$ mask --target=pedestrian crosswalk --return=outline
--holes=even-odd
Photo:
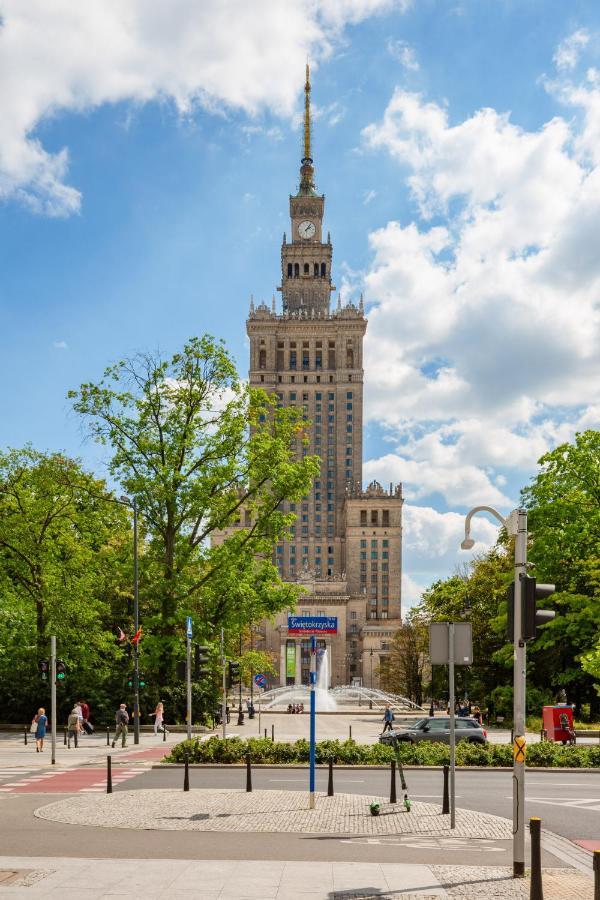
[[[7,775],[13,779],[0,784],[0,793],[62,793],[101,792],[106,791],[106,768],[93,767],[83,768],[76,769],[36,772],[18,773],[13,770]],[[142,773],[144,769],[127,767],[114,767],[112,771],[112,785],[116,786]]]

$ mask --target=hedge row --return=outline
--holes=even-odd
[[[259,738],[242,739],[235,737],[224,740],[214,736],[203,742],[198,739],[187,740],[174,746],[166,762],[181,763],[188,753],[190,763],[222,763],[227,764],[243,762],[249,751],[254,763],[277,764],[309,763],[309,742],[302,739],[290,744]],[[529,745],[527,751],[527,765],[533,767],[554,768],[600,768],[600,745],[572,746],[544,742]],[[358,765],[379,765],[389,763],[394,757],[392,746],[380,744],[366,745],[351,741],[326,740],[316,743],[316,763],[326,763],[332,756],[335,764]],[[456,764],[464,766],[512,767],[512,747],[508,744],[475,745],[462,741],[456,747]],[[413,745],[408,743],[400,743],[400,756],[404,764],[429,766],[442,765],[449,762],[449,746],[445,744],[424,742]]]

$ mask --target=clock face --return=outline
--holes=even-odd
[[[306,220],[301,222],[298,227],[298,231],[299,235],[302,239],[309,239],[313,237],[315,233],[316,229],[314,224],[310,221]]]

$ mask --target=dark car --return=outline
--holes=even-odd
[[[424,741],[439,742],[449,744],[450,740],[450,720],[448,716],[438,716],[419,719],[407,726],[383,733],[379,739],[380,743],[392,743],[395,738],[401,741],[413,743]],[[475,719],[467,717],[455,717],[455,731],[456,741],[463,740],[476,744],[487,744],[487,733]]]

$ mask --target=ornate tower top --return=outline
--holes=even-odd
[[[303,157],[301,161],[300,173],[301,177],[298,197],[303,195],[313,196],[316,192],[314,182],[314,175],[313,160],[311,156],[311,128],[310,105],[310,93],[311,91],[309,66],[307,62],[306,67],[305,96],[304,126],[303,139]]]

